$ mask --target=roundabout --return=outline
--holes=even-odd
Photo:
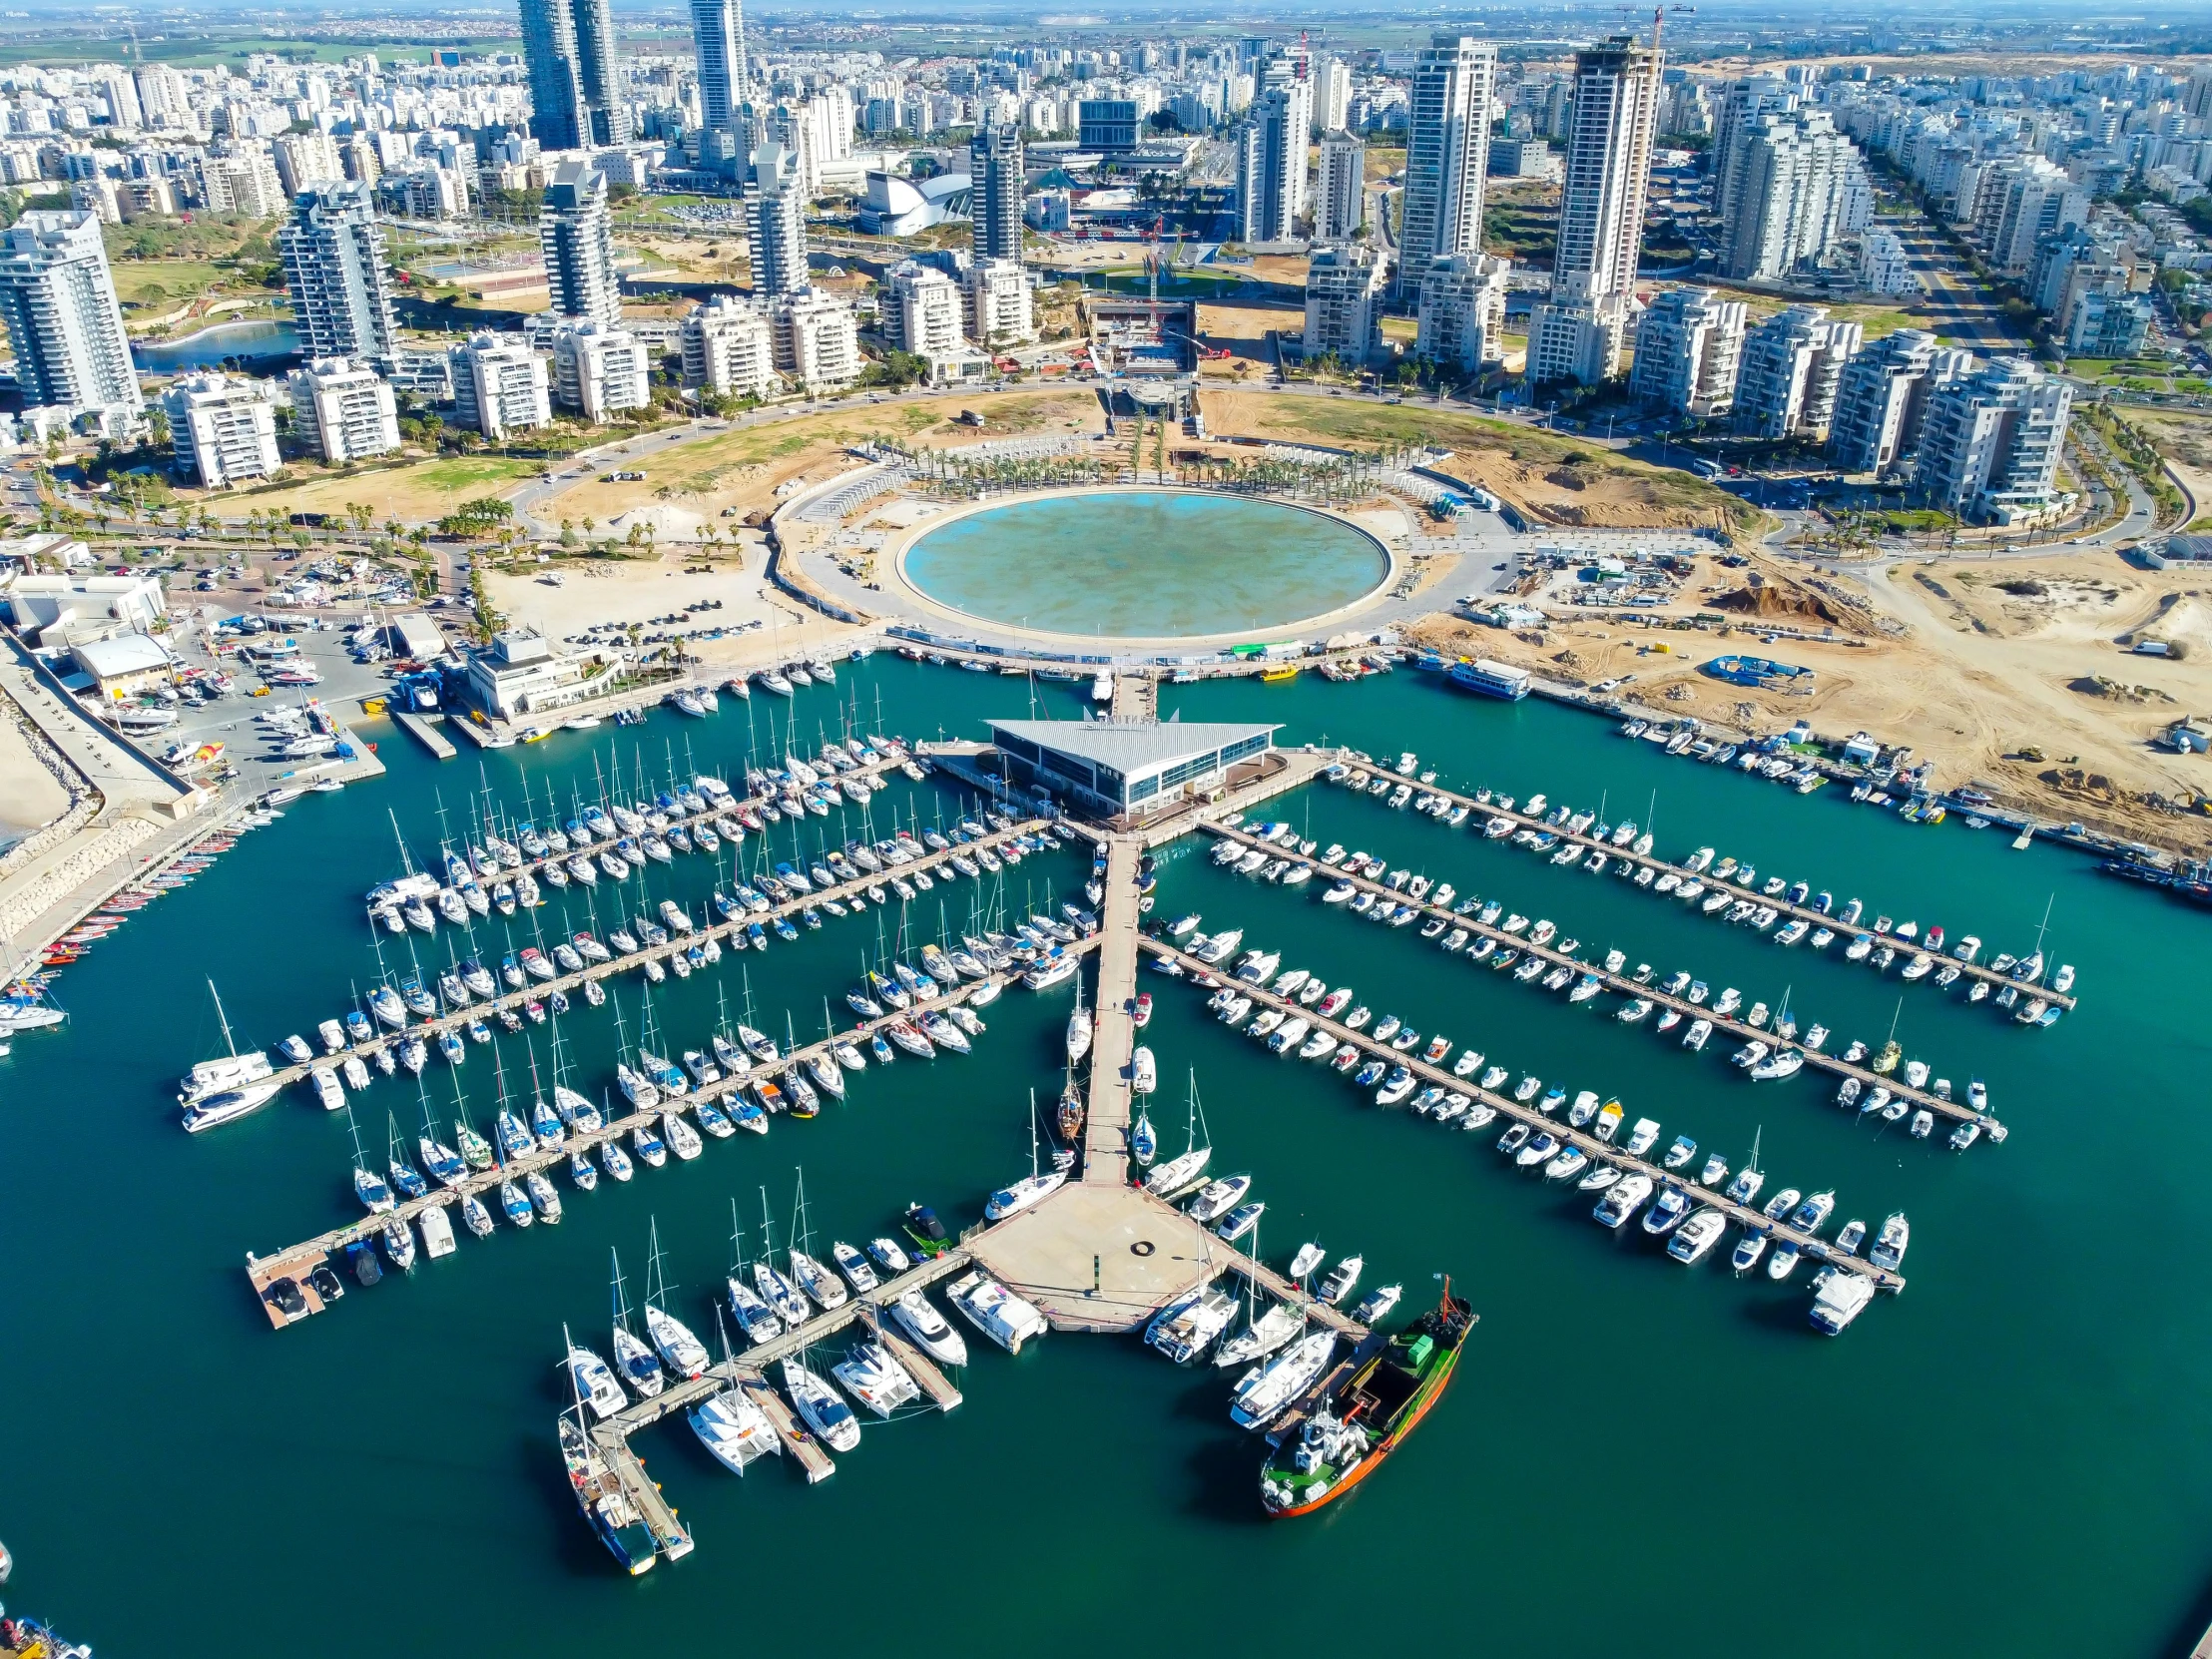
[[[1388,586],[1396,564],[1384,542],[1349,518],[1313,506],[1191,489],[1124,486],[1047,491],[1014,500],[984,501],[932,517],[884,549],[898,592],[932,612],[1038,634],[1121,641],[1182,639],[1293,628],[1359,608]]]

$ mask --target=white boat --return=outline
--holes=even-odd
[[[1325,1258],[1326,1252],[1319,1243],[1308,1242],[1298,1251],[1290,1265],[1289,1276],[1292,1280],[1301,1282],[1314,1272]]]
[[[857,1419],[851,1409],[829,1385],[793,1358],[781,1363],[785,1389],[807,1424],[830,1449],[849,1452],[859,1444],[860,1431]]]
[[[964,1339],[927,1300],[920,1288],[910,1288],[891,1305],[891,1313],[925,1355],[941,1364],[964,1367],[968,1357]]]
[[[1252,1186],[1252,1176],[1240,1174],[1210,1182],[1189,1205],[1187,1212],[1193,1220],[1203,1225],[1210,1225],[1242,1202]]]
[[[1248,1429],[1261,1429],[1321,1377],[1336,1353],[1337,1339],[1333,1333],[1325,1331],[1306,1335],[1264,1366],[1257,1367],[1240,1380],[1232,1398],[1231,1420]]]
[[[1910,1229],[1907,1219],[1902,1212],[1890,1215],[1885,1221],[1868,1256],[1874,1266],[1894,1272],[1900,1268],[1909,1245]]]
[[[1277,1304],[1256,1320],[1243,1332],[1222,1345],[1215,1357],[1216,1367],[1246,1365],[1274,1354],[1303,1333],[1307,1321],[1303,1311],[1288,1304]]]
[[[643,1311],[648,1334],[654,1346],[671,1369],[686,1378],[696,1378],[704,1372],[709,1361],[708,1353],[681,1321],[649,1301]]]
[[[856,1343],[844,1359],[831,1367],[832,1375],[844,1388],[879,1417],[887,1419],[897,1409],[921,1397],[921,1390],[913,1378],[887,1348],[870,1340]]]
[[[1155,1317],[1146,1330],[1145,1342],[1176,1364],[1187,1364],[1203,1356],[1233,1321],[1239,1308],[1236,1299],[1211,1284],[1200,1286],[1172,1302]]]
[[[1343,1257],[1326,1277],[1317,1295],[1317,1300],[1331,1306],[1340,1304],[1356,1285],[1364,1267],[1364,1257],[1357,1255]]]
[[[1850,1325],[1873,1299],[1876,1289],[1872,1281],[1860,1273],[1832,1266],[1823,1268],[1815,1283],[1815,1295],[1809,1318],[1813,1326],[1825,1335],[1838,1335]]]
[[[765,1455],[783,1455],[783,1443],[765,1411],[742,1388],[733,1386],[715,1393],[687,1412],[691,1427],[710,1454],[740,1476],[749,1464]]]
[[[1144,1185],[1147,1191],[1164,1199],[1171,1199],[1198,1183],[1211,1157],[1211,1147],[1195,1147],[1178,1157],[1156,1167],[1147,1174]]]
[[[1016,1355],[1025,1343],[1044,1334],[1049,1325],[1036,1308],[978,1269],[954,1281],[945,1292],[956,1310],[990,1340]]]
[[[1687,1265],[1693,1265],[1712,1249],[1726,1229],[1726,1218],[1720,1210],[1702,1207],[1680,1225],[1669,1240],[1667,1248],[1670,1257]]]
[[[628,1396],[604,1360],[594,1352],[570,1342],[567,1352],[567,1365],[576,1394],[603,1420],[623,1410],[629,1403]]]

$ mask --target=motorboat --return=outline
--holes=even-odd
[[[850,1451],[859,1444],[860,1432],[858,1421],[851,1409],[830,1387],[796,1359],[786,1359],[782,1364],[782,1374],[786,1392],[810,1429],[834,1451]]]
[[[856,1343],[843,1360],[831,1366],[831,1374],[845,1389],[879,1417],[888,1419],[895,1410],[921,1397],[921,1391],[914,1379],[885,1346],[871,1340]]]

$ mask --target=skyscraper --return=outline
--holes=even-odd
[[[1017,123],[979,125],[970,143],[970,207],[974,256],[978,261],[1022,259],[1022,212],[1025,181],[1021,132]]]
[[[1737,432],[1771,442],[1802,436],[1825,444],[1833,422],[1845,366],[1864,341],[1861,323],[1830,318],[1824,306],[1793,305],[1746,331],[1731,414]]]
[[[743,108],[747,100],[748,69],[743,29],[742,0],[691,0],[691,17],[695,39],[702,126],[702,164],[725,166],[744,154]]]
[[[605,175],[583,162],[571,161],[560,164],[546,190],[540,221],[541,249],[554,315],[615,325],[621,321],[620,286],[614,264]]]
[[[1845,192],[1862,170],[1857,151],[1825,111],[1800,111],[1788,115],[1761,115],[1737,141],[1736,192],[1723,217],[1723,273],[1734,279],[1781,280],[1826,252],[1841,233]]]
[[[1490,124],[1494,114],[1495,49],[1462,36],[1438,35],[1420,53],[1413,72],[1409,99],[1399,280],[1402,286],[1417,288],[1434,260],[1479,250]]]
[[[1844,368],[1831,427],[1831,453],[1836,465],[1847,472],[1883,473],[1917,446],[1931,396],[1936,387],[1972,367],[1971,354],[1962,348],[1941,346],[1933,332],[1903,328],[1863,348]]]
[[[1365,142],[1338,130],[1325,136],[1320,143],[1314,203],[1314,241],[1326,243],[1350,239],[1366,223]]]
[[[521,32],[533,110],[532,131],[544,148],[558,150],[625,144],[632,135],[616,69],[616,38],[609,0],[520,0]]]
[[[135,422],[143,402],[97,217],[84,211],[27,211],[0,236],[0,309],[15,351],[18,379],[26,407],[100,413],[112,418],[102,424]]]
[[[1307,130],[1302,105],[1288,88],[1278,86],[1257,97],[1235,142],[1239,241],[1266,243],[1285,241],[1297,236],[1297,222],[1305,204]]]
[[[388,355],[394,350],[395,326],[383,236],[374,212],[369,187],[358,183],[323,185],[300,193],[277,237],[278,252],[305,355],[311,359],[338,357],[371,358]]]
[[[1550,301],[1531,312],[1527,374],[1534,383],[1566,379],[1592,384],[1618,373],[1640,244],[1663,61],[1659,48],[1638,46],[1632,36],[1618,36],[1576,54],[1571,121],[1565,153],[1557,244]]]
[[[754,177],[746,202],[752,271],[752,290],[756,300],[796,292],[809,286],[805,210],[806,197],[799,178],[797,156],[780,146],[768,145],[755,153],[752,163]]]

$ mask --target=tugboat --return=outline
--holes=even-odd
[[[1441,1395],[1453,1376],[1462,1346],[1476,1321],[1468,1301],[1452,1297],[1446,1277],[1439,1305],[1382,1346],[1370,1345],[1351,1373],[1273,1453],[1261,1474],[1261,1503],[1271,1517],[1309,1514],[1351,1489],[1393,1451]]]

